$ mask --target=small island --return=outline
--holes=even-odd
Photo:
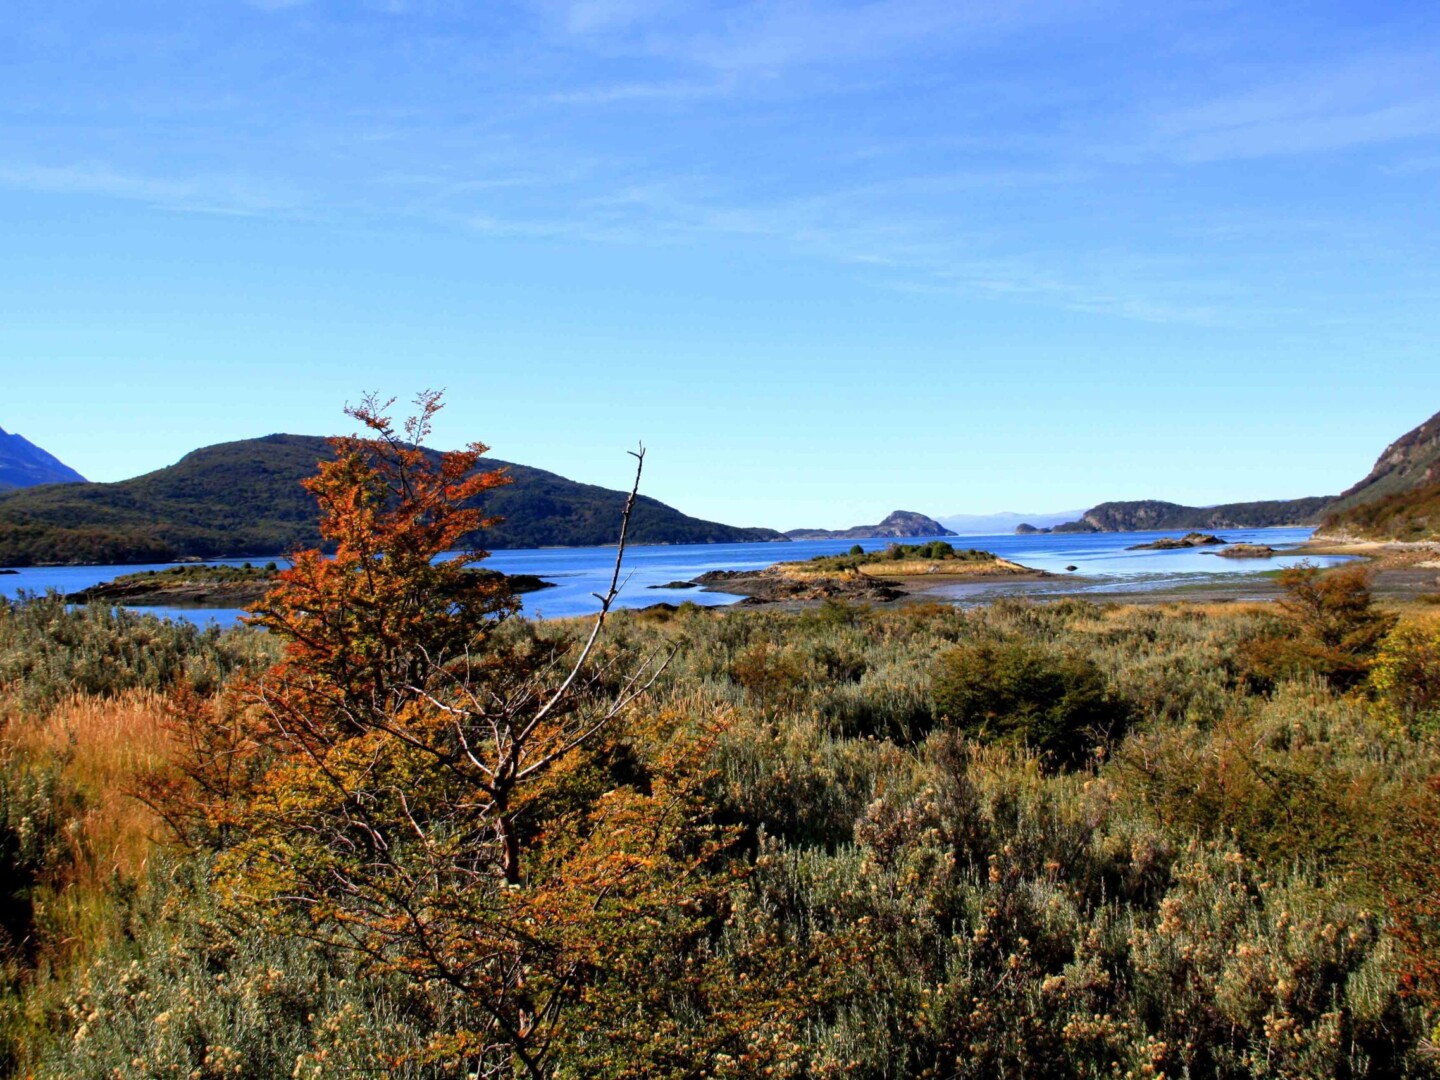
[[[891,544],[880,550],[867,552],[857,544],[844,554],[816,556],[808,561],[786,562],[756,571],[711,571],[694,580],[708,591],[742,594],[746,603],[833,600],[888,602],[937,585],[966,580],[995,578],[1042,577],[1051,576],[978,549],[957,549],[946,542],[937,540],[918,545]]]
[[[65,596],[66,602],[75,604],[97,602],[126,606],[229,609],[246,608],[258,603],[275,586],[280,570],[275,562],[262,565],[189,564],[122,575],[114,579]],[[504,578],[514,594],[536,591],[555,585],[534,575],[504,575],[492,570],[476,569],[469,572],[478,576]]]
[[[1243,542],[1230,545],[1222,550],[1211,553],[1219,557],[1235,559],[1258,558],[1271,558],[1279,554],[1274,548],[1268,545]]]
[[[1148,543],[1131,546],[1126,549],[1131,551],[1144,550],[1175,550],[1211,546],[1223,546],[1230,542],[1211,533],[1191,532],[1182,537],[1163,537]]]

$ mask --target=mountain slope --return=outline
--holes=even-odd
[[[1155,500],[1101,503],[1074,520],[1053,527],[1052,532],[1071,533],[1158,530],[1206,530],[1318,524],[1317,536],[1365,539],[1415,539],[1440,535],[1440,414],[1436,414],[1387,447],[1366,477],[1338,496],[1226,504],[1212,507],[1191,507]]]
[[[190,453],[174,465],[121,483],[54,486],[0,493],[0,565],[24,565],[42,562],[134,562],[231,555],[272,555],[319,544],[316,502],[299,484],[331,450],[321,437],[281,434],[207,447]],[[615,542],[626,493],[570,481],[551,472],[486,458],[484,468],[506,468],[514,483],[486,494],[483,510],[506,520],[476,538],[488,548],[601,545]],[[644,495],[637,500],[629,534],[636,543],[700,543],[784,539],[772,530],[739,528],[693,518]]]
[[[1367,476],[1341,494],[1330,509],[1332,513],[1338,514],[1365,503],[1440,482],[1440,412],[1386,447]]]
[[[0,490],[31,487],[42,484],[84,482],[84,477],[46,451],[17,434],[10,434],[0,427]]]
[[[1330,506],[1319,531],[1328,537],[1385,540],[1418,540],[1440,536],[1440,412],[1387,446],[1367,476],[1347,490]]]
[[[1386,540],[1412,542],[1440,538],[1440,482],[1386,496],[1355,506],[1335,515],[1327,515],[1316,535],[1322,539]]]

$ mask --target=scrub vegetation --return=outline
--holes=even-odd
[[[373,436],[348,442],[314,482],[337,558],[300,560],[257,611],[261,625],[222,633],[35,597],[0,607],[0,1061],[9,1075],[47,1077],[912,1077],[1433,1077],[1440,1002],[1440,673],[1440,620],[1433,609],[1379,612],[1359,575],[1291,574],[1284,604],[1146,607],[1003,601],[984,607],[821,605],[802,612],[668,608],[610,614],[587,652],[594,623],[527,621],[501,582],[458,588],[463,565],[429,558],[474,524],[465,509],[480,478],[460,455],[414,458],[374,405],[358,411]]]

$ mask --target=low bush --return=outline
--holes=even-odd
[[[644,807],[690,727],[712,733],[685,812],[695,833],[657,817],[663,847],[637,847],[616,883],[693,844],[709,853],[660,882],[674,903],[607,906],[601,933],[573,957],[583,973],[541,1076],[898,1077],[1432,1077],[1439,1002],[1439,742],[1428,727],[1433,632],[1415,617],[1360,650],[1373,698],[1330,669],[1261,676],[1248,667],[1252,642],[1301,625],[1293,611],[1238,606],[1132,607],[1004,602],[978,608],[825,606],[804,612],[694,610],[663,619],[617,613],[600,652],[607,697],[638,656],[673,656],[608,750],[558,773],[543,795],[548,822],[596,821],[583,843],[608,844],[608,823]],[[41,602],[0,629],[46,662],[11,668],[0,783],[0,884],[8,888],[11,952],[0,1022],[11,1073],[35,1077],[357,1075],[456,1077],[494,1066],[499,1077],[525,1073],[454,1036],[484,1027],[440,981],[411,981],[388,958],[315,945],[236,892],[222,905],[210,875],[213,848],[231,865],[241,855],[227,831],[252,798],[247,758],[232,746],[244,695],[190,693],[216,684],[186,672],[242,671],[259,645],[247,632],[169,639],[158,621],[65,613]],[[121,792],[138,788],[170,810],[189,844],[182,850],[137,849]],[[513,619],[495,630],[495,650],[540,666],[578,627]],[[563,889],[608,864],[583,862],[533,913],[538,937],[562,947],[553,919],[592,918],[593,902]],[[83,654],[117,642],[115,675],[84,696],[53,696],[66,672],[89,673]],[[163,750],[173,756],[148,787],[126,781]],[[230,762],[237,772],[225,784],[185,763]],[[141,721],[157,713],[169,752]]]
[[[1362,566],[1348,566],[1326,572],[1304,565],[1283,570],[1279,580],[1286,593],[1277,604],[1278,615],[1266,630],[1251,641],[1245,653],[1248,670],[1261,686],[1270,686],[1280,680],[1310,673],[1322,676],[1339,690],[1351,689],[1364,681],[1379,645],[1396,623],[1396,616],[1376,609],[1369,586],[1368,572]]]
[[[936,663],[931,690],[936,716],[959,731],[982,742],[1013,743],[1029,747],[1060,763],[1075,764],[1091,749],[1116,737],[1124,727],[1126,710],[1111,693],[1101,669],[1086,657],[1020,641],[980,641],[957,646],[942,655]]]
[[[1370,674],[1370,683],[1376,695],[1381,715],[1399,729],[1417,736],[1440,732],[1440,630],[1433,625],[1423,626],[1408,624],[1396,628],[1381,644]]]

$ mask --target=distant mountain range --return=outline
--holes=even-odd
[[[128,563],[246,555],[278,555],[319,544],[316,500],[299,485],[331,451],[327,439],[313,436],[279,434],[197,449],[169,467],[118,483],[75,483],[23,488],[0,493],[0,567],[49,563]],[[547,471],[486,458],[484,468],[506,468],[515,483],[486,494],[484,512],[503,517],[503,523],[476,536],[475,541],[493,549],[614,544],[626,493],[575,482]],[[737,527],[696,519],[650,497],[639,497],[631,522],[630,537],[638,544],[716,543],[786,539],[776,530]]]
[[[0,431],[0,567],[50,563],[128,563],[243,555],[276,555],[319,544],[315,501],[299,484],[331,450],[321,437],[281,434],[206,447],[187,455],[174,465],[119,483],[93,483],[23,437]],[[1340,495],[1195,507],[1155,500],[1105,502],[1081,513],[957,515],[939,521],[911,511],[895,511],[879,523],[842,530],[741,528],[693,518],[650,497],[638,498],[630,536],[639,544],[715,543],[801,539],[906,538],[992,532],[1008,526],[1019,532],[1105,532],[1155,530],[1208,530],[1320,524],[1319,535],[1337,538],[1414,540],[1440,537],[1440,417],[1439,413],[1388,446],[1367,476]],[[505,467],[516,483],[486,494],[484,510],[505,520],[475,539],[491,549],[613,544],[626,493],[576,482],[540,469],[487,458],[485,468]]]
[[[877,525],[864,525],[842,530],[808,529],[789,530],[783,535],[790,540],[893,538],[933,537],[957,535],[933,519],[915,512],[898,510],[892,512]]]
[[[1081,509],[1053,512],[1025,513],[1004,512],[982,515],[957,514],[938,517],[938,522],[958,535],[995,535],[1014,532],[1019,525],[1028,524],[1037,529],[1044,529],[1077,519],[1085,512]]]
[[[1157,500],[1119,501],[1102,503],[1087,511],[1076,520],[1060,524],[1048,529],[1026,528],[1026,532],[1045,531],[1064,533],[1116,532],[1158,530],[1201,530],[1277,527],[1316,524],[1334,497],[1321,497],[1226,504],[1208,507],[1193,507]]]
[[[18,434],[10,434],[0,427],[0,491],[57,483],[85,482],[85,478],[49,453]]]
[[[1016,526],[1017,533],[1075,533],[1162,530],[1205,530],[1316,525],[1320,537],[1386,540],[1413,540],[1440,537],[1440,414],[1435,415],[1387,447],[1366,477],[1339,495],[1194,507],[1156,500],[1117,501],[1099,504],[1070,521],[1049,525],[1034,520]]]

